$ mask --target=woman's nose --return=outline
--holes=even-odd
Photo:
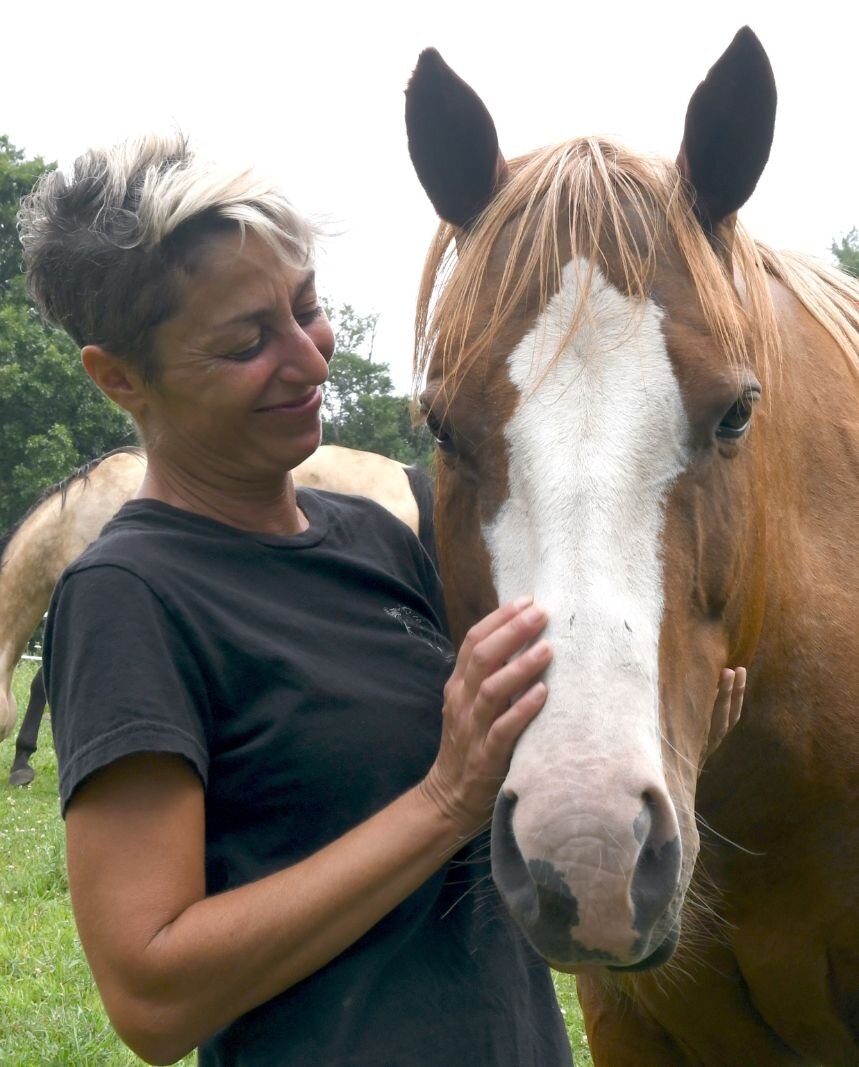
[[[282,339],[278,374],[291,381],[300,380],[320,384],[328,380],[328,364],[331,357],[322,350],[316,338],[296,324],[295,328],[287,332]]]

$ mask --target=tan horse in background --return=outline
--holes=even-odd
[[[741,31],[692,96],[677,162],[648,158],[602,138],[579,138],[506,161],[486,106],[433,50],[422,54],[407,93],[409,148],[419,178],[444,223],[430,252],[419,314],[419,352],[427,386],[421,402],[440,445],[436,533],[451,627],[458,638],[500,601],[531,593],[547,609],[554,652],[546,705],[518,742],[492,818],[492,870],[503,900],[535,948],[552,966],[575,973],[596,1067],[858,1067],[859,1044],[859,286],[833,269],[760,246],[737,225],[736,212],[752,193],[769,155],[775,116],[775,82],[763,47],[748,29]],[[749,685],[741,723],[705,764],[716,679],[724,664],[749,666]],[[818,151],[821,197],[838,152]]]
[[[99,458],[48,491],[9,534],[0,557],[0,742],[8,736],[16,723],[17,709],[11,686],[13,673],[34,630],[47,608],[53,588],[62,570],[84,550],[118,509],[135,494],[146,471],[145,453],[140,449],[128,448]],[[384,506],[419,534],[418,506],[404,465],[378,454],[324,444],[292,472],[296,485],[364,496]]]

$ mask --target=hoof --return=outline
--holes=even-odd
[[[14,786],[22,787],[29,785],[35,777],[35,772],[28,764],[23,767],[13,768],[9,776],[9,785]]]

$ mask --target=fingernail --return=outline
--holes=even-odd
[[[533,605],[523,612],[523,618],[526,623],[530,624],[539,622],[544,620],[546,616],[545,610],[536,605]]]
[[[532,603],[533,597],[531,596],[521,596],[513,601],[513,607],[518,610],[522,610],[530,604]]]

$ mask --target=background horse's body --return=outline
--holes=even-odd
[[[0,555],[0,741],[14,728],[17,712],[11,689],[12,675],[30,637],[47,608],[54,585],[61,572],[98,534],[104,524],[137,490],[145,472],[145,457],[139,449],[123,449],[96,460],[48,491],[11,532]]]
[[[431,253],[421,312],[428,421],[441,442],[436,528],[451,623],[458,637],[498,601],[531,592],[548,608],[554,650],[545,708],[519,741],[492,820],[493,873],[503,898],[529,939],[550,964],[575,972],[597,1067],[848,1067],[859,1065],[859,577],[855,532],[859,523],[859,288],[832,272],[758,246],[736,227],[735,212],[751,194],[769,154],[776,92],[766,56],[751,31],[742,31],[691,99],[678,163],[643,159],[612,143],[585,138],[506,163],[483,103],[432,53],[423,54],[406,97],[410,150],[423,187],[446,222]],[[707,743],[716,677],[724,664],[749,664],[749,690],[741,724],[709,759]],[[456,264],[443,257],[455,240]]]
[[[12,675],[29,638],[47,608],[53,587],[62,570],[94,539],[111,516],[137,492],[147,465],[142,449],[126,449],[98,459],[54,488],[29,512],[10,535],[0,556],[0,741],[9,735],[15,724],[17,711],[11,689]],[[367,496],[384,506],[418,533],[419,529],[418,507],[404,465],[377,454],[333,446],[323,446],[292,472],[297,485]]]

